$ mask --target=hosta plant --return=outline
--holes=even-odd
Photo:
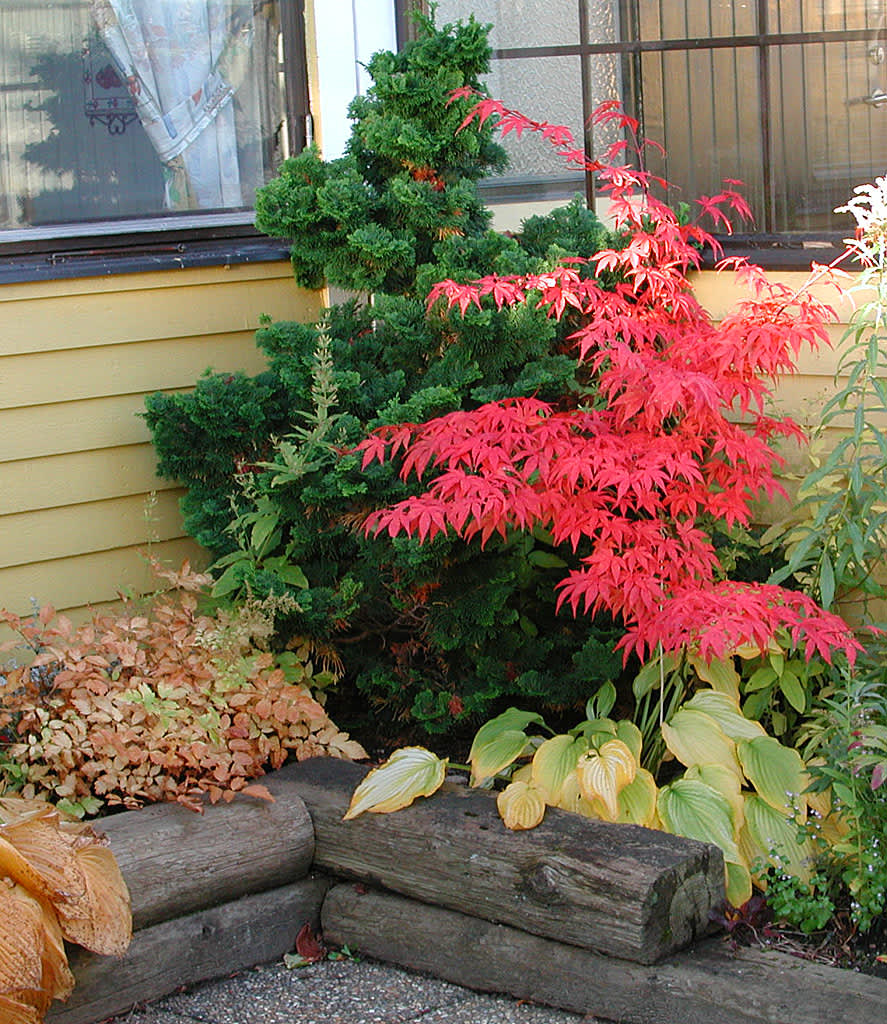
[[[6,1024],[40,1024],[53,999],[66,999],[74,987],[74,979],[68,965],[64,941],[76,943],[96,953],[120,956],[126,951],[132,934],[129,893],[110,849],[89,826],[68,819],[45,801],[8,797],[0,798],[0,1018]]]
[[[19,789],[26,795],[48,797],[75,813],[94,813],[104,804],[134,807],[148,802],[174,800],[199,810],[202,798],[230,800],[239,793],[268,798],[268,792],[254,780],[292,756],[300,759],[318,755],[364,758],[362,746],[337,729],[323,708],[324,689],[336,680],[335,664],[323,667],[325,653],[304,643],[278,653],[261,648],[271,629],[267,608],[246,604],[235,617],[201,612],[199,598],[213,582],[208,576],[193,572],[187,564],[178,572],[155,568],[170,586],[144,612],[132,607],[123,615],[100,615],[77,629],[47,606],[33,620],[2,612],[0,618],[17,632],[31,654],[19,667],[7,670],[0,692],[0,722],[6,746],[0,764],[0,786]]]
[[[550,805],[603,821],[631,823],[720,845],[726,864],[725,888],[729,902],[738,907],[752,895],[752,869],[759,884],[766,884],[766,864],[786,865],[802,882],[810,877],[814,851],[811,842],[798,840],[798,827],[806,821],[810,800],[821,808],[823,799],[807,795],[810,778],[799,754],[767,734],[760,724],[743,716],[737,699],[713,689],[701,689],[661,726],[666,756],[684,766],[684,772],[661,786],[652,772],[642,766],[642,735],[634,722],[607,717],[617,693],[609,683],[589,702],[586,719],[566,733],[554,733],[539,714],[512,708],[481,726],[470,751],[470,785],[503,784],[496,801],[505,826],[514,830],[538,826]],[[355,791],[346,819],[368,811],[389,812],[410,805],[418,796],[429,796],[443,784],[447,762],[424,748],[408,748],[371,771]]]

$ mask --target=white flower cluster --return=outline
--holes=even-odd
[[[874,182],[858,186],[854,190],[854,195],[846,205],[836,208],[835,213],[848,213],[854,217],[857,225],[856,238],[845,240],[849,250],[869,271],[860,283],[876,289],[876,300],[871,305],[871,311],[874,315],[875,324],[879,326],[887,322],[887,177],[877,177]]]

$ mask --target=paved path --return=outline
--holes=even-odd
[[[289,969],[280,963],[256,968],[217,982],[208,982],[113,1019],[113,1024],[595,1024],[591,1018],[498,996],[482,995],[446,982],[374,962],[342,960]]]

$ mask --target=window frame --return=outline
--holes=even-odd
[[[290,256],[287,242],[270,238],[257,230],[254,224],[255,211],[238,209],[230,212],[186,213],[151,218],[81,222],[42,228],[15,228],[0,232],[0,283],[10,283],[242,263],[279,261]],[[280,27],[283,43],[282,62],[278,65],[284,76],[284,97],[287,153],[298,154],[313,138],[308,75],[305,0],[279,0]]]
[[[757,66],[762,110],[769,111],[771,95],[768,56],[771,48],[786,45],[822,42],[871,42],[871,30],[860,29],[813,32],[769,32],[767,0],[750,0],[755,9],[756,33],[708,38],[694,37],[643,40],[636,38],[613,43],[591,43],[587,39],[588,0],[576,0],[580,39],[576,43],[493,49],[492,59],[513,60],[554,57],[579,57],[581,61],[582,111],[585,126],[584,149],[589,158],[594,155],[591,120],[593,105],[590,61],[584,59],[597,54],[616,54],[637,66],[628,70],[627,80],[632,84],[640,80],[639,62],[644,53],[728,48],[757,50]],[[811,259],[826,262],[844,250],[845,231],[778,232],[766,230],[717,236],[726,255],[743,255],[762,265],[790,269],[809,269]],[[590,206],[596,198],[593,174],[587,173],[536,182],[504,179],[480,184],[481,191],[492,203],[548,200],[552,198],[568,199],[577,192],[583,192]],[[764,191],[772,203],[774,176],[767,115],[762,124],[762,140]],[[621,23],[636,25],[637,0],[619,0]],[[402,19],[410,7],[428,8],[425,0],[395,0]],[[636,95],[631,95],[627,112],[639,119],[643,135],[643,111]],[[705,260],[710,266],[714,259],[708,254]]]

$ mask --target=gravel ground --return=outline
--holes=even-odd
[[[560,1010],[523,1003],[507,997],[483,995],[443,981],[371,961],[342,960],[321,962],[292,970],[279,963],[256,968],[227,979],[204,983],[112,1019],[106,1024],[414,1024],[581,1024],[594,1024],[593,1019]]]

